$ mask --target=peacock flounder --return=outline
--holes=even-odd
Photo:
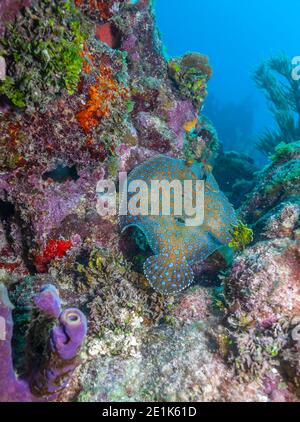
[[[150,194],[148,200],[149,206],[149,215],[134,215],[130,213],[130,206],[127,215],[119,215],[119,221],[122,232],[128,228],[134,226],[138,227],[145,235],[152,250],[155,255],[147,259],[144,265],[144,273],[153,288],[163,294],[173,294],[186,288],[194,282],[194,277],[192,266],[195,262],[203,261],[217,250],[228,244],[231,239],[230,232],[233,224],[238,223],[233,208],[225,196],[219,189],[218,185],[212,174],[206,172],[203,165],[197,163],[192,165],[186,163],[182,160],[163,156],[158,156],[147,161],[137,167],[129,174],[127,183],[123,188],[121,206],[128,205],[135,193],[126,192],[124,196],[124,191],[130,184],[139,181],[145,182],[150,192],[153,181],[166,181],[171,182],[178,179],[182,184],[188,180],[193,183],[199,180],[204,180],[204,219],[201,225],[193,227],[186,224],[186,214],[180,216],[175,213],[174,201],[170,200],[170,215],[164,215],[161,207],[158,215],[151,215]]]

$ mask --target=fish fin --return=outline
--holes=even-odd
[[[194,272],[184,256],[175,256],[172,258],[166,254],[159,255],[148,258],[144,264],[144,272],[146,277],[153,288],[163,294],[168,295],[178,292],[185,289],[194,282]]]
[[[127,224],[127,225],[122,227],[121,230],[121,234],[125,233],[128,229],[132,227],[136,228],[141,229],[139,225],[135,223],[130,223],[132,224]]]
[[[218,251],[222,256],[224,259],[227,265],[229,266],[233,264],[234,256],[234,250],[231,248],[225,245],[226,246],[222,246]]]
[[[234,209],[224,194],[220,191],[216,181],[212,175],[210,175],[206,182],[205,195],[205,220],[206,226],[215,239],[218,239],[221,245],[225,245],[230,242],[231,237],[230,234],[231,225],[237,221],[236,215]]]
[[[155,241],[148,231],[146,231],[143,225],[138,223],[132,223],[122,227],[121,232],[121,234],[124,234],[126,230],[127,230],[132,227],[135,228],[139,229],[143,234],[144,235],[149,246],[154,253],[155,253]]]

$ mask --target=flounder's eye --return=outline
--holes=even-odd
[[[185,226],[185,219],[182,217],[175,217],[175,219],[176,223],[180,226]]]

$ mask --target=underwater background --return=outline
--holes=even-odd
[[[265,159],[255,147],[256,136],[267,127],[272,127],[274,124],[264,96],[257,88],[253,82],[252,75],[259,64],[273,55],[285,53],[291,57],[299,56],[299,28],[298,19],[300,8],[298,0],[255,0],[251,1],[243,0],[227,0],[211,1],[187,0],[183,3],[179,0],[156,0],[155,6],[158,26],[168,55],[177,56],[187,51],[200,51],[208,56],[213,69],[213,76],[209,84],[209,93],[203,112],[213,121],[226,149],[233,149],[248,153],[256,158],[261,163],[265,163]]]
[[[300,402],[300,82],[293,56],[300,56],[298,29],[299,1],[217,0],[213,1],[119,0],[1,0],[0,5],[0,402],[51,402]],[[99,213],[99,205],[108,205],[109,196],[98,190],[99,182],[110,182],[123,195],[119,172],[150,183],[153,178],[205,180],[204,224],[191,230],[186,223],[186,215],[163,216],[161,212],[148,218]]]

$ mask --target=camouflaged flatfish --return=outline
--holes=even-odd
[[[232,224],[236,224],[237,220],[233,208],[225,196],[220,190],[216,181],[211,173],[206,173],[203,166],[197,163],[189,167],[183,160],[170,158],[165,156],[158,156],[147,161],[135,168],[128,176],[128,186],[131,182],[140,180],[146,182],[150,191],[151,181],[156,180],[160,181],[187,180],[205,180],[204,201],[204,223],[197,227],[190,227],[185,224],[185,216],[176,216],[171,204],[171,215],[167,216],[163,215],[133,215],[119,216],[120,226],[123,232],[128,228],[134,226],[139,228],[145,235],[154,255],[146,260],[144,267],[144,273],[153,288],[164,294],[171,294],[183,290],[194,282],[194,277],[192,265],[197,262],[202,262],[217,250],[228,244],[231,240],[230,231]],[[135,193],[128,193],[127,199],[128,203]],[[122,195],[121,204],[127,197]],[[151,209],[149,198],[149,211]]]

